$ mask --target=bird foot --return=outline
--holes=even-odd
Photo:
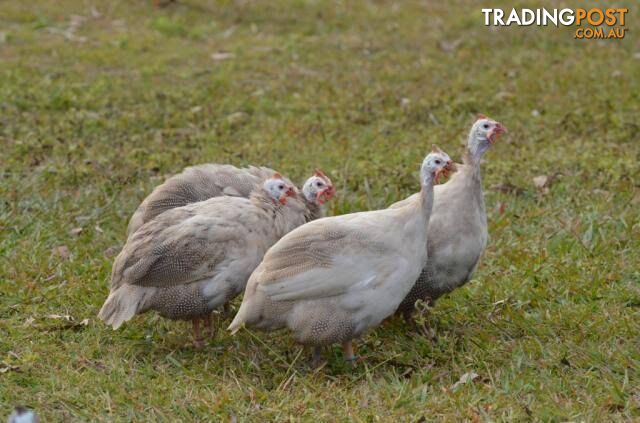
[[[415,326],[415,321],[413,317],[413,311],[406,312],[406,311],[402,313],[402,316],[406,324],[413,326]]]
[[[321,358],[317,358],[313,357],[310,363],[311,370],[318,370],[325,366],[327,362]]]
[[[435,329],[432,328],[426,320],[425,322],[421,323],[416,322],[414,323],[414,327],[417,332],[421,334],[425,337],[429,339],[434,340],[438,337],[437,336]]]
[[[211,314],[204,318],[205,328],[206,332],[210,338],[214,339],[216,337],[217,333],[217,326],[219,325],[219,321],[214,325],[212,321],[213,319]]]
[[[409,312],[404,312],[403,317],[407,325],[411,327],[413,331],[417,332],[422,335],[432,340],[436,338],[436,333],[434,329],[430,325],[427,317],[421,318],[422,322],[418,322],[413,315],[413,311]]]
[[[201,349],[204,345],[203,339],[201,335],[200,326],[200,318],[196,318],[192,320],[194,345],[196,349]]]
[[[313,370],[317,370],[321,368],[325,363],[326,365],[326,361],[323,360],[322,355],[322,349],[320,346],[316,346],[313,350],[312,358],[310,363],[311,367]]]
[[[363,361],[363,358],[359,356],[352,356],[354,357],[344,358],[345,362],[353,368],[356,368],[358,364],[359,363]]]

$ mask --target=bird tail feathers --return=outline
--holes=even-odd
[[[97,316],[107,324],[112,326],[114,330],[118,329],[122,324],[145,310],[155,289],[128,285],[123,285],[110,293]]]
[[[246,320],[245,321],[244,314],[245,314],[243,309],[244,303],[243,303],[240,308],[238,312],[231,323],[227,329],[227,330],[231,331],[231,334],[234,335],[243,327]]]

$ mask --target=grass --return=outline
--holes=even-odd
[[[639,135],[640,91],[637,4],[627,1],[627,38],[617,41],[574,40],[571,28],[488,28],[482,25],[481,5],[471,0],[447,2],[228,2],[185,1],[157,10],[147,1],[44,1],[0,4],[0,230],[0,415],[23,402],[36,409],[45,421],[233,420],[406,421],[445,420],[627,421],[640,419],[640,139]],[[285,335],[243,332],[234,338],[222,333],[202,351],[191,349],[188,324],[165,321],[149,313],[113,332],[95,316],[106,296],[111,262],[124,241],[127,220],[144,196],[168,175],[197,162],[269,165],[300,181],[318,165],[338,184],[339,196],[329,207],[332,215],[383,207],[416,191],[418,163],[434,142],[456,158],[476,111],[503,121],[511,132],[488,153],[483,169],[491,240],[474,282],[443,299],[424,317],[438,330],[436,340],[426,339],[395,319],[356,344],[366,363],[353,371],[342,363],[338,347],[330,351],[328,366],[316,373],[307,369],[308,356]],[[555,175],[552,186],[537,190],[531,179],[541,175]],[[490,7],[532,7],[531,2],[498,2]],[[462,374],[477,373],[474,381],[456,385]],[[551,0],[533,3],[553,7]]]

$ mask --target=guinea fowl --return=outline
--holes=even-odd
[[[275,171],[266,167],[260,167],[250,166],[246,168],[239,168],[226,164],[205,164],[187,168],[179,174],[173,176],[157,187],[153,191],[141,204],[135,212],[130,220],[127,232],[129,236],[146,223],[162,213],[170,209],[224,195],[248,198],[254,188],[273,175]],[[308,206],[307,219],[309,221],[323,216],[322,203],[331,198],[334,192],[330,179],[320,170],[316,170],[314,177],[310,178],[305,185],[310,184],[313,178],[313,186],[305,193],[304,200]],[[322,182],[323,188],[319,188],[315,186],[318,182]],[[288,179],[284,178],[285,182],[290,183]]]
[[[335,193],[335,189],[330,179],[321,170],[316,169],[313,176],[308,179],[303,186],[302,192],[304,201],[307,208],[306,217],[307,222],[323,217],[324,217],[324,212],[323,207],[324,203],[332,198]]]
[[[39,423],[40,419],[38,415],[32,410],[22,406],[17,406],[7,420],[7,423]]]
[[[354,360],[352,340],[379,323],[394,312],[413,285],[422,268],[427,256],[426,247],[427,229],[432,203],[433,182],[453,165],[445,153],[435,150],[424,159],[421,169],[421,193],[401,208],[356,213],[319,219],[304,225],[291,232],[270,248],[263,260],[250,277],[241,306],[229,328],[234,334],[243,325],[265,330],[288,328],[299,343],[315,346],[314,363],[319,357],[321,346],[342,342],[346,360]]]
[[[248,198],[256,186],[273,175],[275,171],[265,167],[250,166],[246,168],[239,168],[226,164],[204,164],[185,168],[181,173],[171,177],[157,187],[153,191],[140,205],[131,218],[127,231],[130,235],[143,225],[165,211],[174,208],[224,195]]]
[[[428,258],[423,269],[414,286],[398,308],[397,312],[402,314],[408,322],[412,318],[416,300],[421,299],[431,304],[441,296],[454,290],[469,281],[486,246],[488,235],[484,199],[481,182],[480,163],[482,156],[507,129],[501,124],[480,114],[469,133],[466,151],[463,157],[463,165],[458,165],[458,170],[447,183],[434,188],[434,203],[429,228],[428,247]],[[406,199],[391,206],[392,208],[403,207]]]
[[[135,315],[154,309],[164,317],[176,320],[192,320],[197,347],[201,344],[199,325],[202,319],[210,327],[210,313],[228,302],[243,290],[248,278],[270,246],[291,230],[305,223],[306,204],[297,198],[296,188],[277,173],[253,191],[249,198],[222,196],[168,210],[142,226],[131,236],[115,261],[112,272],[111,291],[99,314],[100,318],[115,329]]]

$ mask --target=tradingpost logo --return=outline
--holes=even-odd
[[[513,9],[509,11],[501,9],[483,8],[484,22],[485,26],[509,26],[513,25],[522,26],[577,26],[574,36],[577,39],[622,39],[626,36],[625,17],[629,10],[625,8],[598,8],[586,9],[582,8],[572,9],[567,8],[563,9]]]

